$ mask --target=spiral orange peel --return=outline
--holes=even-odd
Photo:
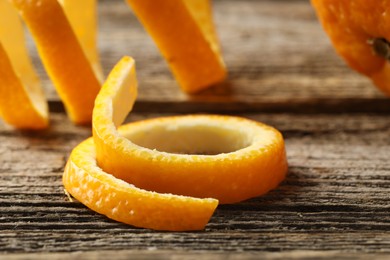
[[[79,41],[77,37],[77,30],[73,31],[71,24],[59,2],[51,0],[10,0],[19,12],[30,31],[37,46],[38,51],[47,72],[64,104],[70,118],[75,124],[83,124],[91,122],[93,106],[95,98],[100,89],[100,83],[94,71],[93,66],[97,61],[95,56],[87,55],[84,51],[81,42],[87,42],[88,35]],[[73,15],[69,10],[69,19],[78,19],[78,17],[84,18],[72,23],[79,24],[83,23],[92,16],[83,16]],[[88,1],[83,4],[90,6],[89,10],[94,11],[95,1]],[[97,30],[94,28],[88,28],[88,30]],[[88,57],[94,57],[91,62]],[[65,7],[68,0],[64,0]],[[93,49],[88,52],[93,52]]]
[[[177,80],[183,91],[190,93],[194,93],[211,86],[224,80],[227,75],[225,64],[222,58],[220,45],[216,33],[213,22],[210,0],[174,0],[166,1],[144,0],[127,0],[127,2],[132,8],[135,14],[148,32],[154,40],[160,51],[168,63],[172,72]]]
[[[95,74],[100,83],[104,81],[104,76],[103,71],[100,60],[97,42],[97,29],[98,25],[97,16],[97,5],[96,0],[59,0],[59,4],[60,3],[73,30],[76,35],[79,42],[87,58],[90,63]]]
[[[8,0],[0,0],[0,116],[9,124],[17,128],[26,129],[40,129],[48,127],[48,109],[46,100],[38,77],[29,58],[28,51],[25,45],[24,30],[16,9],[10,4]]]
[[[218,204],[218,201],[214,199],[201,199],[169,194],[161,194],[154,192],[140,189],[109,174],[101,170],[97,165],[96,161],[94,144],[92,138],[90,138],[79,145],[73,150],[66,166],[63,178],[63,182],[66,189],[72,196],[96,212],[103,214],[112,219],[139,227],[161,230],[179,231],[203,229],[209,220]]]
[[[96,43],[97,18],[96,13],[96,0],[54,0],[0,0],[8,5],[0,11],[6,13],[9,8],[9,1],[17,9],[32,35],[44,66],[60,97],[71,120],[77,124],[91,123],[94,101],[104,77],[101,66]],[[175,77],[184,91],[190,93],[196,92],[224,80],[227,74],[215,28],[213,22],[210,0],[176,0],[170,1],[128,0],[134,11],[154,40],[169,64]],[[0,91],[2,103],[0,107],[0,112],[5,121],[17,128],[40,129],[48,126],[48,113],[47,104],[38,78],[32,66],[25,49],[22,28],[19,21],[8,22],[10,17],[17,20],[15,9],[9,14],[4,14],[2,20],[3,39],[0,43],[1,67]],[[10,42],[16,46],[8,47]],[[11,49],[18,49],[17,53]],[[17,37],[13,36],[12,29]]]
[[[283,137],[277,130],[269,126],[247,119],[232,116],[200,115],[177,116],[151,119],[121,125],[131,110],[136,98],[137,88],[134,60],[125,56],[112,70],[96,99],[93,115],[93,138],[84,142],[74,149],[68,161],[63,180],[66,190],[85,205],[113,219],[136,226],[162,230],[202,230],[209,220],[218,203],[234,203],[264,194],[277,186],[285,177],[288,169]],[[134,217],[135,213],[139,218]]]

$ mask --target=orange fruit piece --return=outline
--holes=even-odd
[[[24,30],[15,8],[10,4],[8,0],[0,0],[0,116],[8,123],[16,128],[27,129],[40,129],[48,127],[48,108],[40,82],[29,57],[27,49],[25,45]]]
[[[204,229],[218,204],[218,201],[214,199],[201,199],[169,194],[161,194],[140,189],[131,184],[125,182],[103,171],[97,166],[96,161],[94,144],[91,137],[76,147],[72,152],[65,168],[63,179],[63,183],[67,191],[74,197],[88,207],[97,212],[103,214],[112,219],[134,226],[159,230],[179,231],[196,230]]]
[[[386,94],[390,96],[390,67],[389,63],[390,57],[390,19],[389,12],[390,0],[369,1],[363,0],[311,0],[312,5],[316,9],[317,15],[323,26],[330,38],[337,52],[344,58],[351,68],[371,78],[375,85]]]
[[[153,39],[170,66],[171,70],[181,87],[185,92],[192,93],[199,91],[224,80],[227,73],[222,57],[213,22],[211,8],[209,0],[174,0],[166,1],[144,0],[127,0],[127,2]]]
[[[98,27],[97,22],[97,5],[96,0],[59,0],[60,3],[77,37],[86,56],[90,63],[99,82],[103,82],[104,78],[103,71],[101,66],[98,48],[96,38],[97,40],[97,32],[96,28]]]
[[[78,40],[62,8],[58,1],[48,0],[10,0],[19,11],[23,19],[26,23],[35,41],[41,58],[46,70],[63,102],[70,118],[74,123],[81,124],[87,123],[91,121],[94,100],[100,88],[100,83],[95,75],[91,65]]]
[[[117,132],[117,127],[122,123],[132,108],[136,97],[137,89],[134,62],[131,58],[125,57],[115,66],[97,97],[93,114],[93,137],[95,145],[98,166],[116,177],[143,189],[164,193],[170,193],[202,198],[216,198],[222,203],[233,203],[261,195],[276,187],[285,177],[287,170],[287,163],[283,138],[277,130],[269,126],[243,118],[224,116],[200,115],[181,116],[152,119],[129,124],[122,126],[121,131]]]
[[[134,60],[124,56],[112,70],[96,99],[93,115],[93,136],[80,144],[73,150],[65,168],[63,180],[66,191],[88,207],[115,220],[139,227],[161,230],[182,231],[203,229],[209,220],[218,204],[218,199],[225,203],[231,203],[263,194],[278,185],[285,177],[287,170],[287,163],[283,139],[280,133],[273,128],[244,118],[206,115],[182,116],[153,119],[127,124],[119,127],[131,110],[137,96],[137,83]],[[110,172],[100,168],[109,165]],[[192,196],[181,196],[186,193]]]

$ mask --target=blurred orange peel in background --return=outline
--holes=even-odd
[[[98,54],[92,55],[87,55],[88,52],[96,52],[96,48],[91,47],[87,43],[83,44],[88,36],[95,36],[91,34],[82,35],[79,40],[75,32],[79,31],[72,29],[71,23],[84,27],[87,19],[95,19],[95,15],[75,15],[70,11],[68,11],[69,17],[67,17],[64,10],[68,10],[77,9],[80,2],[84,2],[82,7],[94,13],[96,1],[85,0],[81,1],[69,0],[62,1],[66,8],[63,9],[58,1],[48,0],[11,0],[23,19],[32,35],[37,47],[42,62],[60,97],[63,101],[69,117],[75,124],[85,124],[91,122],[92,112],[95,98],[100,88],[101,84],[96,75],[92,65],[97,62],[97,59],[88,60],[88,58],[93,58]],[[96,26],[91,26],[95,23],[90,21],[88,30],[96,30]],[[72,2],[70,8],[66,7],[68,1]],[[84,51],[82,45],[89,50]],[[74,19],[73,23],[68,21]],[[95,42],[95,39],[88,40]]]
[[[210,0],[171,0],[167,1],[145,0],[127,0],[127,2],[132,8],[144,27],[154,40],[160,51],[168,63],[182,90],[188,93],[194,93],[211,86],[222,81],[226,78],[227,74],[226,68],[222,57],[220,45],[218,40],[213,22],[212,12]]]
[[[17,128],[26,129],[40,129],[48,127],[48,109],[46,100],[38,77],[29,58],[28,51],[25,45],[24,29],[17,12],[8,0],[0,0],[0,116],[9,124]]]
[[[28,0],[0,0],[0,53],[1,57],[0,72],[0,114],[5,121],[17,128],[40,129],[48,126],[48,108],[39,79],[28,56],[28,52],[24,44],[24,32],[16,12],[9,2],[17,9],[32,35],[44,66],[60,97],[71,120],[77,124],[90,124],[94,100],[104,79],[96,43],[97,22],[96,11],[96,0]],[[170,1],[128,0],[135,13],[154,40],[170,66],[173,73],[183,91],[190,93],[199,91],[224,80],[227,74],[213,22],[210,0],[174,0]]]
[[[127,124],[119,127],[131,110],[137,96],[137,82],[135,72],[134,59],[125,56],[114,68],[97,96],[93,113],[93,137],[83,142],[73,150],[66,167],[63,179],[66,190],[78,200],[94,210],[111,218],[134,226],[154,229],[178,231],[203,229],[209,220],[218,203],[234,203],[264,194],[277,186],[285,177],[288,169],[283,137],[277,130],[269,126],[247,119],[237,117],[208,115],[197,115],[179,116],[151,119]]]
[[[310,0],[323,27],[330,38],[338,54],[343,57],[350,67],[362,74],[370,78],[379,89],[390,97],[390,0],[384,0],[371,1],[363,0]]]
[[[69,116],[74,123],[83,124],[91,122],[94,100],[100,88],[99,80],[103,80],[97,49],[95,44],[96,40],[96,0],[85,0],[81,1],[69,0],[62,0],[63,9],[59,2],[50,0],[31,0],[27,1],[19,0],[0,0],[0,109],[2,118],[9,124],[22,129],[40,129],[48,127],[48,106],[38,77],[29,58],[27,49],[25,45],[24,29],[18,15],[18,11],[31,32],[46,70],[64,103]],[[80,13],[79,7],[83,7],[84,12]],[[75,30],[72,29],[71,24],[74,26]]]

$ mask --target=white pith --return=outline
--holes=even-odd
[[[192,154],[215,155],[225,153],[230,153],[248,147],[253,142],[253,138],[252,134],[245,131],[245,129],[239,129],[227,125],[221,120],[210,120],[205,117],[186,117],[178,118],[168,121],[150,121],[135,128],[129,130],[124,137],[125,137],[135,144],[142,147],[163,152],[181,154]]]

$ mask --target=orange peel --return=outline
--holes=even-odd
[[[89,60],[77,38],[65,13],[58,1],[48,0],[10,0],[18,10],[30,31],[35,41],[40,56],[47,72],[64,104],[70,118],[74,123],[79,124],[89,123],[91,120],[93,107],[95,98],[100,89],[100,84]],[[94,30],[94,28],[89,29]]]
[[[229,116],[197,115],[170,117],[146,120],[123,126],[126,131],[126,136],[121,135],[116,129],[124,120],[131,110],[136,97],[136,79],[133,59],[124,57],[113,70],[96,99],[93,115],[93,136],[96,148],[98,166],[117,177],[144,189],[198,197],[212,197],[217,199],[222,203],[233,203],[264,194],[276,186],[284,179],[287,169],[287,164],[283,138],[277,130],[269,126],[247,119]],[[213,155],[205,155],[201,153],[210,153]]]
[[[181,231],[192,230],[202,230],[208,222],[219,202],[214,199],[201,199],[169,194],[161,194],[140,189],[109,174],[104,172],[97,166],[96,161],[94,144],[92,138],[90,138],[79,145],[73,150],[66,166],[63,178],[63,182],[66,189],[75,198],[96,212],[103,214],[112,219],[138,227],[147,228],[158,230]]]
[[[315,10],[318,18],[330,39],[335,50],[345,61],[351,68],[371,79],[375,86],[385,94],[390,97],[390,32],[390,19],[389,12],[390,0],[369,1],[363,0],[311,0],[311,3]]]
[[[97,20],[97,5],[96,0],[59,0],[71,26],[77,37],[86,56],[90,63],[95,74],[99,81],[99,82],[103,82],[104,78],[103,70],[101,65],[98,48],[96,38],[97,40],[97,32],[96,28],[98,27]]]
[[[154,40],[160,51],[168,63],[172,72],[177,80],[183,91],[190,93],[199,91],[224,80],[227,74],[225,65],[222,58],[220,45],[215,30],[212,17],[211,5],[209,0],[174,0],[166,1],[144,0],[127,0],[127,2],[132,8],[135,14],[148,32]]]
[[[287,160],[282,136],[276,129],[251,120],[237,117],[209,115],[198,115],[180,116],[152,119],[121,125],[132,108],[137,94],[137,83],[134,60],[125,56],[112,70],[96,99],[93,114],[93,137],[76,147],[68,160],[63,179],[66,190],[82,203],[94,210],[116,220],[136,226],[162,230],[195,230],[204,228],[219,202],[224,203],[233,203],[261,195],[276,187],[284,178],[287,172]]]
[[[25,45],[24,30],[16,9],[10,4],[8,0],[0,0],[0,116],[9,124],[17,128],[26,129],[40,129],[48,127],[48,109],[46,100],[38,77],[29,58],[27,49]]]

